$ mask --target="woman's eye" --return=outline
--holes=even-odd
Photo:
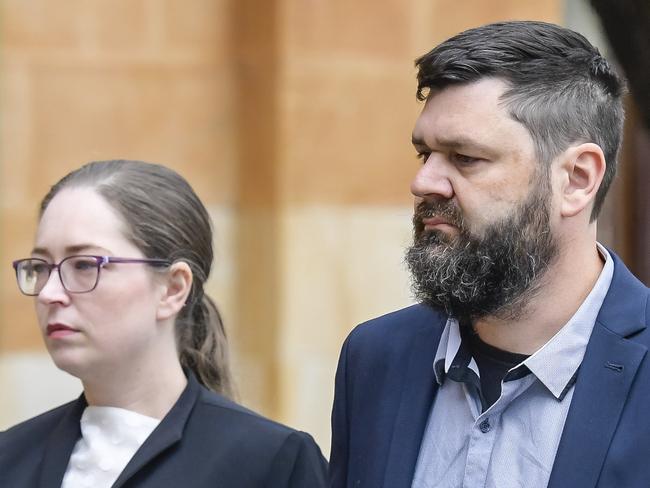
[[[78,271],[86,271],[97,267],[97,263],[93,260],[75,260],[74,263],[74,269]]]
[[[43,263],[36,263],[31,265],[31,266],[27,268],[27,272],[30,274],[44,274],[48,272],[49,271],[49,267],[47,264]]]

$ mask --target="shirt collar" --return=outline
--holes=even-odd
[[[442,385],[446,376],[452,369],[463,375],[472,373],[466,372],[467,368],[473,372],[478,379],[479,373],[478,367],[469,350],[467,341],[463,341],[459,323],[457,319],[450,317],[447,322],[442,334],[434,360],[434,374],[439,385]]]
[[[598,314],[610,286],[613,274],[613,260],[606,249],[597,243],[599,252],[605,261],[604,266],[594,286],[586,298],[571,318],[554,336],[523,363],[546,387],[558,400],[562,400],[574,382],[579,367],[581,363]]]
[[[573,384],[579,367],[582,361],[595,321],[609,288],[613,274],[613,261],[607,250],[597,242],[598,251],[606,262],[592,290],[572,317],[549,341],[510,373],[514,373],[524,367],[532,372],[558,400],[562,400]],[[452,366],[457,366],[468,346],[463,343],[459,322],[450,316],[443,331],[434,360],[434,371],[437,383],[441,385]],[[478,375],[478,367],[472,357],[467,366]],[[509,379],[517,379],[521,375],[511,374]]]

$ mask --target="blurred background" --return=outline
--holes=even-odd
[[[410,303],[409,282],[401,257],[411,234],[411,198],[408,185],[419,164],[410,145],[410,131],[421,105],[416,102],[413,60],[444,39],[464,29],[497,20],[536,19],[562,24],[582,32],[611,57],[619,60],[631,83],[622,167],[599,225],[600,240],[617,251],[644,282],[650,282],[650,199],[644,185],[648,180],[650,100],[650,4],[645,0],[535,0],[135,0],[0,0],[0,391],[0,430],[79,395],[80,383],[52,366],[38,334],[31,299],[19,295],[10,262],[31,252],[38,203],[51,185],[67,172],[90,160],[120,158],[139,159],[166,164],[187,177],[209,209],[215,224],[216,259],[208,290],[223,311],[230,337],[241,401],[252,409],[313,434],[327,456],[334,372],[342,341],[355,324]]]

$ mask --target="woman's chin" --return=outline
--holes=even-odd
[[[61,351],[50,351],[50,355],[54,364],[59,369],[67,373],[80,379],[87,375],[90,369],[90,365],[85,361],[77,355],[68,352],[64,353]]]

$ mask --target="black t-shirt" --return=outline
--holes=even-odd
[[[478,334],[470,328],[466,336],[469,341],[469,348],[474,359],[479,369],[480,377],[480,389],[483,411],[487,410],[490,406],[496,402],[500,396],[501,392],[501,383],[508,371],[529,357],[528,355],[514,353],[503,350],[490,345],[481,340]]]

